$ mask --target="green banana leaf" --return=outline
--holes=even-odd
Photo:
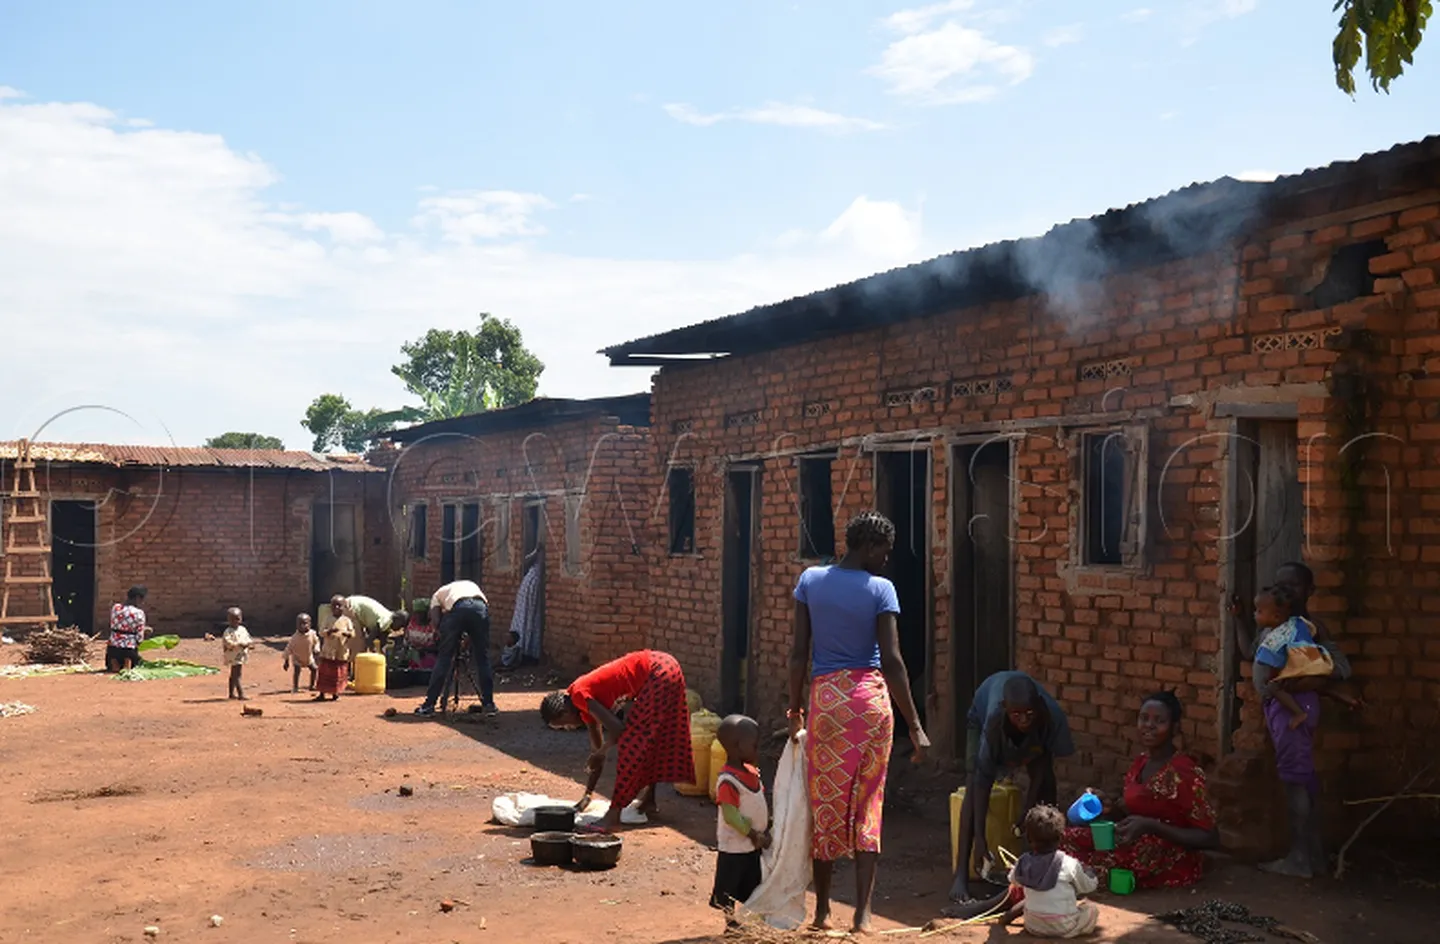
[[[161,648],[168,650],[175,648],[180,642],[178,635],[161,635],[152,637],[141,642],[138,647],[139,651],[149,651]]]
[[[148,660],[135,667],[127,669],[117,674],[116,679],[124,681],[139,681],[180,678],[186,677],[217,674],[219,670],[212,667],[200,665],[182,660]]]

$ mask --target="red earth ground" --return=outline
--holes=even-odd
[[[622,864],[606,874],[531,867],[526,833],[491,823],[491,798],[519,790],[575,798],[586,752],[583,735],[549,732],[538,723],[538,692],[517,678],[499,688],[500,719],[443,723],[408,716],[422,693],[414,690],[317,704],[289,693],[277,640],[267,640],[245,671],[250,706],[263,708],[263,717],[242,717],[239,704],[226,699],[224,676],[127,683],[101,674],[0,680],[0,702],[25,702],[35,713],[0,719],[0,818],[4,855],[0,942],[142,942],[147,925],[160,928],[160,941],[251,942],[665,942],[672,944],[716,940],[722,921],[706,904],[713,867],[714,807],[662,791],[662,820],[626,833]],[[1440,909],[1435,892],[1397,884],[1283,881],[1234,863],[1217,867],[1198,891],[1102,898],[1101,942],[1195,942],[1147,916],[1215,897],[1239,902],[1334,944],[1434,942]],[[944,777],[906,771],[892,788],[877,898],[878,930],[919,926],[937,915],[949,882]],[[979,928],[926,940],[993,941],[1023,937],[1020,929]],[[186,640],[173,656],[215,664],[219,644]],[[852,873],[842,865],[837,919],[848,923]],[[4,646],[0,662],[20,662],[19,646]],[[917,940],[915,931],[879,940]]]

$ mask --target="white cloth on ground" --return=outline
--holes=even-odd
[[[533,827],[535,820],[535,808],[551,806],[573,807],[575,801],[560,800],[543,795],[524,793],[510,793],[495,797],[492,803],[492,818],[498,824],[513,827]],[[593,800],[586,812],[575,817],[577,825],[592,825],[600,820],[609,809],[610,804],[603,800]],[[638,800],[622,810],[621,823],[625,825],[645,825],[649,819],[638,810]]]
[[[762,854],[762,882],[741,909],[741,913],[759,917],[772,927],[792,931],[804,922],[806,914],[806,891],[812,879],[811,845],[811,809],[808,792],[804,745],[806,733],[802,731],[797,741],[787,741],[777,768],[773,792],[774,797],[772,846]]]

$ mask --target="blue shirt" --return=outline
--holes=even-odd
[[[1293,616],[1284,623],[1268,632],[1257,646],[1254,661],[1274,669],[1282,669],[1287,665],[1288,649],[1292,646],[1315,646],[1312,623],[1297,616]]]
[[[881,664],[877,633],[877,619],[882,613],[900,613],[896,589],[891,581],[865,571],[832,566],[810,567],[801,575],[794,592],[795,599],[809,608],[812,636],[812,678],[840,671],[859,669],[878,669]]]
[[[1037,682],[1031,679],[1046,708],[1048,720],[1038,719],[1023,736],[1011,731],[1005,720],[1004,687],[1011,678],[1030,678],[1025,672],[1005,671],[991,675],[977,689],[967,716],[967,728],[979,731],[979,748],[976,760],[979,775],[993,780],[1000,772],[1026,765],[1047,755],[1051,758],[1071,756],[1075,750],[1066,715],[1053,697]]]

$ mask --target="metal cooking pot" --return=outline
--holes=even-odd
[[[574,830],[576,814],[573,807],[563,806],[545,806],[535,808],[535,828],[540,831],[547,831],[570,832]]]

